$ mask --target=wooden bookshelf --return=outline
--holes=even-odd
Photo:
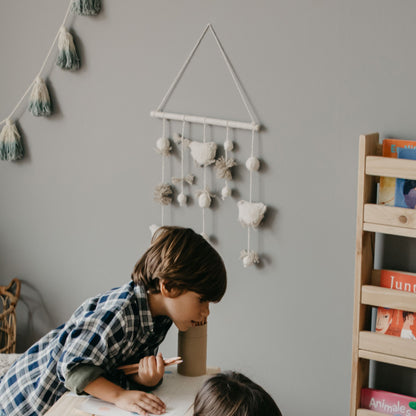
[[[377,181],[380,176],[410,179],[416,179],[416,161],[403,159],[386,158],[379,155],[379,137],[378,133],[360,136],[359,150],[357,207],[355,275],[353,331],[350,416],[378,416],[380,413],[360,408],[360,399],[361,389],[368,386],[369,361],[373,360],[400,366],[416,369],[416,341],[403,339],[398,337],[370,332],[371,309],[378,306],[416,312],[416,294],[378,287],[379,271],[373,269],[374,265],[375,233],[381,233],[416,238],[416,210],[377,205]]]

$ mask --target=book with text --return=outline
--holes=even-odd
[[[394,206],[395,198],[396,178],[386,177],[380,177],[379,192],[378,199],[378,203],[390,206]],[[387,157],[398,158],[398,149],[416,149],[416,141],[411,140],[393,139],[384,139],[382,145],[382,156]]]
[[[403,338],[416,340],[416,313],[388,308],[377,307],[376,332],[383,334],[397,336]],[[380,272],[380,286],[385,288],[416,293],[416,274],[383,269]]]
[[[361,389],[361,408],[372,410],[379,413],[387,414],[397,416],[416,416],[416,398],[412,397],[380,390],[366,388]]]

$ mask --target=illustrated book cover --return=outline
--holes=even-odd
[[[389,206],[394,206],[395,198],[396,178],[384,177],[380,177],[378,200],[378,204],[383,204]],[[398,158],[398,149],[416,149],[416,141],[411,140],[393,139],[384,139],[382,143],[382,156],[387,157]]]
[[[397,416],[416,416],[416,398],[412,397],[380,390],[366,388],[361,389],[361,408],[372,410],[379,413],[387,414]]]
[[[377,307],[376,332],[383,334],[397,336],[403,338],[416,340],[416,313],[388,308]],[[391,270],[383,270],[380,271],[380,286],[386,288],[416,293],[416,274],[402,272]]]
[[[416,180],[397,178],[395,188],[395,195],[394,206],[399,207],[414,209],[416,205]],[[406,148],[397,148],[397,157],[401,159],[411,159],[416,160],[416,149]]]

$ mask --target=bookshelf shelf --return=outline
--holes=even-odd
[[[360,135],[359,146],[359,152],[357,204],[356,241],[353,334],[350,416],[381,416],[381,413],[360,408],[361,389],[368,386],[370,360],[416,369],[416,341],[369,331],[371,324],[371,307],[383,307],[408,311],[416,312],[416,294],[398,290],[379,287],[380,271],[374,269],[375,233],[379,233],[416,238],[416,210],[381,205],[377,205],[377,184],[379,176],[410,179],[416,179],[416,160],[398,159],[380,156],[379,134]]]
[[[402,159],[398,159],[386,157],[376,156],[366,156],[366,163],[365,174],[375,176],[383,176],[388,177],[412,179],[416,179],[416,161],[412,160]]]
[[[384,414],[370,410],[364,409],[357,409],[357,416],[385,416],[385,414]]]
[[[416,312],[416,294],[408,292],[404,292],[392,289],[383,288],[371,285],[363,285],[362,290],[361,303],[366,305],[377,306],[408,311]]]

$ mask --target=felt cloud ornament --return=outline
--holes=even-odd
[[[201,190],[196,193],[196,195],[198,199],[198,203],[201,208],[207,208],[211,205],[212,199],[213,197],[214,199],[215,195],[210,193],[209,191],[205,189],[206,190]]]
[[[266,205],[260,202],[256,203],[240,200],[237,204],[239,212],[239,216],[238,218],[241,224],[244,226],[256,228],[258,227],[262,220],[266,211]]]
[[[242,259],[243,263],[243,265],[245,268],[250,266],[256,263],[259,263],[259,257],[257,253],[251,250],[242,250],[240,255],[240,259]]]
[[[170,152],[172,149],[169,139],[165,137],[161,137],[157,140],[156,145],[156,151],[160,154],[166,156],[168,156]]]
[[[217,177],[220,178],[227,180],[232,180],[231,168],[237,165],[234,159],[226,159],[222,156],[215,162],[215,166],[217,173]]]
[[[151,224],[149,227],[150,233],[151,231],[151,236],[153,237],[155,233],[160,227],[159,225],[155,224]]]
[[[48,116],[52,113],[51,104],[49,93],[45,83],[42,79],[38,76],[35,81],[31,94],[29,104],[29,111],[35,116]]]
[[[174,141],[178,144],[184,143],[184,145],[190,149],[191,155],[193,159],[198,166],[207,166],[215,162],[215,157],[217,149],[217,144],[214,142],[203,142],[193,141],[182,136],[178,132],[174,136]]]
[[[158,203],[162,205],[167,205],[171,204],[173,191],[170,185],[168,184],[160,184],[155,188],[154,193],[154,200]]]
[[[80,65],[80,60],[78,56],[72,35],[62,26],[59,31],[58,44],[58,55],[56,63],[60,68],[68,70],[75,70],[79,69]]]
[[[22,159],[24,152],[23,146],[20,135],[14,123],[13,123],[7,118],[6,123],[0,133],[0,156],[1,160],[13,161],[17,160]]]

